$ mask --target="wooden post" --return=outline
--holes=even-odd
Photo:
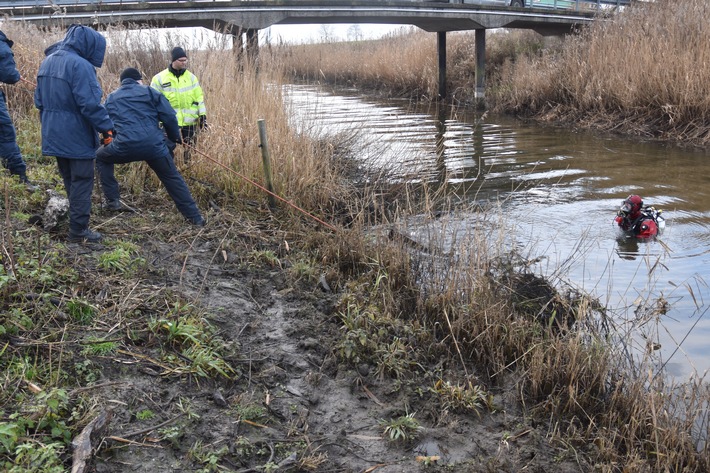
[[[445,99],[447,94],[446,85],[446,31],[442,32],[437,32],[437,42],[438,64],[439,79],[438,88],[438,95],[439,99]]]
[[[272,193],[268,195],[270,209],[274,209],[276,205],[275,199],[273,193],[272,175],[271,174],[270,159],[265,123],[264,119],[258,119],[258,125],[260,140],[260,145],[262,152],[262,158],[265,176],[266,186],[268,191]]]

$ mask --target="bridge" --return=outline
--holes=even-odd
[[[439,97],[446,97],[446,32],[475,30],[477,97],[484,98],[485,35],[486,29],[503,28],[531,29],[543,35],[560,35],[572,32],[610,12],[628,6],[632,0],[512,0],[514,6],[506,6],[511,0],[411,0],[200,0],[187,1],[173,0],[144,1],[140,0],[0,0],[0,15],[9,21],[22,21],[44,27],[65,27],[71,24],[83,24],[97,28],[108,25],[163,27],[202,27],[233,36],[236,48],[244,47],[243,36],[246,35],[246,50],[254,54],[258,47],[258,31],[273,25],[347,23],[399,24],[416,26],[426,31],[436,33],[439,70]]]

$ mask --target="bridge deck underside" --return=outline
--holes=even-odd
[[[500,28],[513,28],[532,29],[545,34],[565,34],[581,24],[589,23],[593,17],[588,13],[565,13],[501,7],[486,7],[457,4],[422,2],[342,2],[330,0],[326,2],[269,2],[201,2],[185,3],[162,2],[113,5],[105,2],[79,7],[65,7],[59,10],[47,7],[18,8],[8,8],[6,2],[0,3],[0,15],[7,14],[10,19],[21,20],[46,26],[63,26],[73,23],[92,25],[101,24],[149,25],[168,27],[197,26],[223,31],[261,29],[277,24],[368,23],[413,25],[430,32],[455,31]]]

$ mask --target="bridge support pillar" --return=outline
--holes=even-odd
[[[258,57],[258,51],[259,47],[258,40],[258,29],[246,29],[246,52],[247,58],[255,64]]]
[[[478,106],[485,107],[485,68],[486,30],[484,29],[475,29],[475,59],[476,63],[475,76],[476,85],[475,94],[475,99]]]
[[[437,32],[437,45],[438,67],[438,99],[445,99],[447,95],[446,84],[446,32]]]
[[[237,61],[241,61],[243,54],[244,46],[243,35],[243,31],[241,27],[237,27],[235,31],[231,31],[230,33],[232,37],[232,48],[236,55]]]

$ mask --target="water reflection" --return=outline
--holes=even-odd
[[[658,317],[650,336],[662,347],[654,352],[659,365],[685,376],[695,368],[702,372],[710,367],[710,351],[705,336],[710,329],[710,322],[703,317],[710,298],[708,283],[710,255],[710,195],[706,177],[710,172],[710,156],[707,151],[679,149],[662,145],[522,123],[507,117],[488,114],[467,115],[447,108],[417,109],[403,100],[375,101],[344,93],[334,95],[310,86],[287,86],[286,100],[291,106],[294,126],[316,137],[358,130],[359,158],[364,166],[385,167],[394,181],[428,182],[464,200],[487,204],[504,203],[506,225],[513,223],[516,244],[544,258],[536,269],[542,274],[565,278],[581,289],[594,294],[614,312],[635,323],[640,298],[669,300],[670,310]],[[657,240],[620,239],[613,220],[620,201],[630,194],[640,194],[647,204],[663,209],[667,227]],[[473,217],[458,222],[462,228],[473,224]],[[637,340],[640,351],[644,352],[645,340]]]

